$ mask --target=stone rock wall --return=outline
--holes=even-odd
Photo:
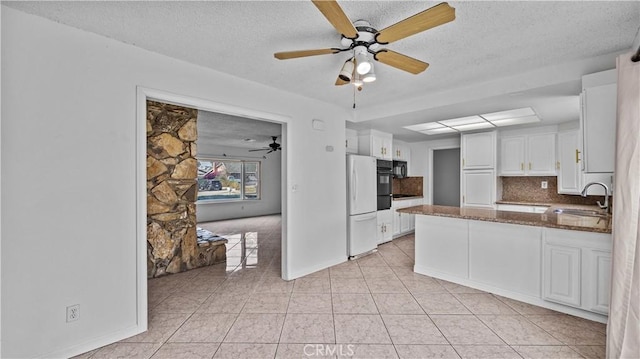
[[[196,235],[197,159],[196,161],[197,117],[198,110],[157,102],[147,101],[147,219],[148,277],[150,278],[183,271],[220,262],[226,260],[224,243],[211,247],[198,247]]]

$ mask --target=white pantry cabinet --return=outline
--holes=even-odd
[[[346,129],[345,132],[345,139],[346,153],[355,154],[359,153],[358,152],[358,134],[356,130],[350,129]]]
[[[490,132],[486,132],[470,134],[465,134],[461,135],[461,146],[462,170],[494,169],[496,165],[496,153],[497,149],[496,134],[495,130]]]
[[[607,315],[609,311],[609,293],[611,277],[611,234],[590,232],[573,231],[549,228],[545,228],[544,232],[543,255],[543,299],[575,307],[589,311]]]
[[[504,176],[551,176],[556,175],[555,133],[544,133],[538,134],[505,137],[501,138],[500,165],[500,170],[499,175]]]
[[[392,212],[389,208],[389,210],[383,210],[377,211],[377,243],[379,244],[387,242],[392,240],[393,221],[392,216]]]
[[[392,160],[392,149],[393,135],[374,130],[360,131],[358,137],[358,153],[361,155],[371,156],[382,159],[388,160]]]
[[[616,69],[582,76],[582,84],[583,90],[581,96],[582,109],[580,122],[583,133],[584,163],[583,169],[585,173],[614,173],[615,147],[616,140],[615,135],[617,106]]]
[[[461,183],[461,203],[463,207],[474,207],[495,208],[496,194],[496,176],[494,170],[476,170],[472,171],[463,171]]]

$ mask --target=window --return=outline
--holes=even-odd
[[[254,161],[233,160],[223,159],[225,160],[200,158],[198,161],[198,174],[197,178],[198,184],[198,201],[231,201],[254,200],[260,199],[260,161]]]

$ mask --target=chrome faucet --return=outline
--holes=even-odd
[[[609,193],[609,189],[607,185],[601,182],[591,182],[587,184],[586,184],[581,193],[582,198],[583,197],[587,197],[587,191],[590,186],[595,185],[600,185],[604,188],[605,192],[605,200],[604,204],[601,204],[600,201],[597,201],[597,205],[608,213],[612,213],[609,207],[609,199],[608,201]]]

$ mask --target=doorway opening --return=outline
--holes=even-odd
[[[432,195],[432,205],[438,205],[460,207],[460,148],[450,148],[448,149],[434,149],[432,159],[432,178],[433,182]]]
[[[273,255],[280,261],[271,264],[278,267],[280,276],[285,279],[289,276],[287,262],[287,203],[286,199],[287,177],[287,163],[288,155],[287,148],[288,128],[289,117],[271,113],[262,112],[236,106],[212,102],[205,100],[178,95],[162,91],[138,87],[137,95],[136,148],[137,157],[136,175],[137,179],[136,186],[137,207],[136,211],[137,233],[137,284],[136,288],[138,301],[137,320],[141,331],[147,330],[149,291],[154,289],[148,287],[148,269],[149,263],[147,234],[148,214],[148,194],[147,171],[149,163],[147,161],[148,144],[147,137],[149,126],[147,119],[147,101],[155,101],[201,111],[207,111],[261,121],[277,123],[281,125],[281,135],[279,139],[282,149],[278,154],[282,158],[280,170],[279,198],[281,207],[278,223],[281,223],[279,231],[275,231],[279,236],[280,247],[281,253]],[[176,277],[188,277],[187,271],[179,273]],[[197,146],[189,147],[189,152],[197,153]],[[195,168],[197,172],[197,162],[196,158],[191,158]],[[190,165],[186,164],[182,170],[191,171]],[[194,175],[194,188],[197,189],[197,182]],[[188,196],[192,195],[195,200],[196,193],[189,193]],[[170,236],[166,240],[173,240]],[[192,203],[193,208],[197,205]]]

